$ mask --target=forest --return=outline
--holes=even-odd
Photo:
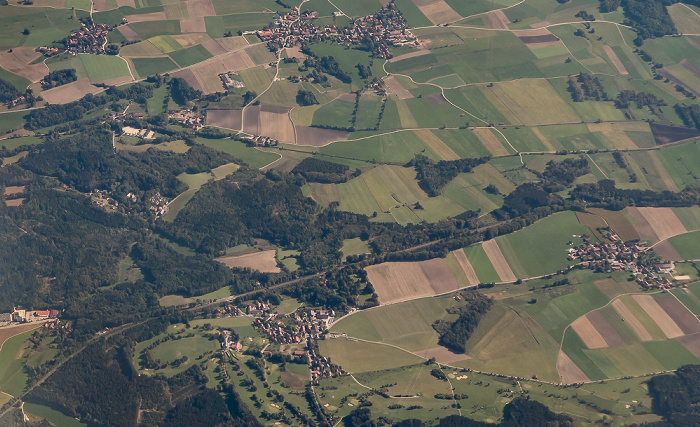
[[[426,156],[417,153],[413,160],[406,165],[408,167],[414,167],[417,173],[417,178],[419,181],[419,186],[431,197],[439,196],[441,189],[461,173],[470,172],[473,167],[487,162],[490,157],[485,157],[473,159],[470,158],[450,161],[441,160],[436,163],[431,159]]]
[[[436,321],[432,326],[440,336],[439,340],[439,344],[459,353],[466,353],[466,349],[465,345],[478,325],[482,317],[486,314],[493,304],[491,299],[476,291],[462,292],[460,295],[463,299],[466,305],[453,309],[447,311],[452,314],[458,314],[458,318],[452,322],[441,320]]]

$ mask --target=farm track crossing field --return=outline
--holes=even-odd
[[[425,360],[410,353],[388,346],[343,338],[318,341],[320,353],[329,358],[349,372],[354,373],[376,371],[421,363]],[[366,354],[381,354],[382,358],[368,358]]]

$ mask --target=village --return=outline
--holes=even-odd
[[[663,289],[668,289],[672,284],[668,277],[662,277],[663,274],[673,274],[675,266],[673,262],[655,263],[650,266],[648,260],[653,260],[653,257],[643,255],[653,252],[651,248],[647,246],[645,241],[627,244],[623,242],[616,235],[612,234],[608,238],[613,242],[593,244],[585,239],[583,244],[575,248],[568,249],[568,261],[580,260],[579,266],[593,270],[614,271],[628,271],[634,276],[636,282],[646,289],[656,288]]]
[[[341,367],[332,364],[329,359],[319,354],[314,341],[321,339],[331,339],[336,337],[326,331],[332,323],[336,312],[332,310],[320,310],[300,308],[289,314],[279,314],[273,313],[270,304],[257,301],[240,308],[233,305],[227,305],[217,312],[216,316],[248,316],[254,318],[252,325],[262,334],[268,338],[271,344],[280,344],[280,351],[288,350],[291,357],[306,359],[310,368],[312,383],[316,385],[320,379],[341,376],[347,374]],[[230,339],[230,334],[224,333],[221,343],[223,350],[239,351],[243,350],[243,342]],[[263,356],[269,356],[273,354],[266,346],[262,351]]]
[[[300,16],[297,6],[286,14],[273,16],[276,27],[243,34],[254,33],[262,40],[266,42],[268,47],[271,51],[279,53],[282,49],[295,46],[300,43],[317,42],[329,40],[348,45],[362,45],[365,50],[372,51],[376,57],[389,59],[393,56],[388,49],[389,45],[399,46],[408,44],[415,45],[419,44],[415,37],[407,28],[407,23],[392,1],[376,13],[356,20],[352,27],[338,28],[335,24],[319,26],[312,25],[311,21],[319,16],[317,12],[303,11]]]
[[[65,40],[66,50],[72,54],[82,53],[103,54],[107,53],[115,54],[118,52],[112,52],[105,49],[107,42],[107,34],[110,30],[109,26],[103,23],[95,25],[81,22],[82,28],[70,36]],[[49,57],[58,51],[48,50],[44,52]]]
[[[201,129],[204,125],[204,118],[201,116],[199,116],[189,109],[183,110],[170,110],[168,113],[168,118],[173,121],[183,126],[193,128],[191,129],[197,130]]]

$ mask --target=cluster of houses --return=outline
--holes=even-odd
[[[103,208],[114,210],[119,206],[119,202],[112,197],[112,192],[107,190],[93,189],[89,194],[94,203]]]
[[[149,201],[151,205],[148,209],[152,212],[157,216],[163,215],[168,212],[168,201],[158,192],[152,196]]]
[[[220,78],[223,84],[224,88],[233,87],[239,89],[246,87],[244,83],[238,80],[233,79],[232,77],[239,74],[235,71],[231,71],[219,74],[219,78]]]
[[[285,15],[277,14],[273,17],[276,25],[274,28],[261,30],[254,32],[261,40],[266,41],[269,49],[275,52],[287,47],[292,47],[302,42],[309,42],[329,40],[350,45],[362,43],[370,40],[374,43],[375,55],[381,58],[392,58],[387,45],[395,45],[418,44],[416,38],[407,28],[407,23],[392,1],[376,13],[356,20],[353,26],[341,29],[332,24],[316,26],[310,22],[318,16],[317,12],[304,11],[300,16],[297,6]]]
[[[59,49],[55,47],[50,47],[42,46],[37,48],[37,50],[45,56],[50,57],[59,53]]]
[[[295,357],[306,357],[310,367],[313,384],[318,384],[318,379],[340,376],[345,374],[341,367],[331,364],[329,359],[317,353],[315,343],[319,339],[325,339],[328,335],[327,328],[333,321],[335,314],[334,310],[318,310],[301,308],[290,314],[276,314],[271,312],[269,306],[263,303],[255,303],[246,307],[246,314],[256,316],[253,325],[273,343],[295,346],[295,344],[305,345],[307,351],[297,350],[290,353]],[[271,355],[270,351],[264,351],[263,355]]]
[[[111,28],[105,24],[87,25],[81,22],[82,28],[68,37],[66,40],[67,51],[72,54],[81,53],[104,54],[105,50],[104,46],[107,41],[107,34]]]
[[[26,95],[22,95],[17,98],[6,102],[7,107],[9,108],[26,103],[27,102]]]
[[[169,119],[179,123],[184,126],[192,128],[196,130],[200,129],[204,125],[204,121],[203,117],[197,115],[191,110],[187,109],[185,110],[175,111],[173,110],[169,111],[168,114]]]
[[[14,308],[13,313],[0,313],[0,326],[4,326],[13,323],[23,323],[39,321],[57,318],[60,312],[58,310],[54,309],[34,310],[36,311],[21,309],[23,308]]]
[[[674,272],[675,267],[673,262],[656,264],[652,267],[644,265],[641,261],[641,255],[652,250],[645,242],[627,243],[622,242],[616,235],[610,235],[612,242],[595,244],[585,243],[575,248],[568,249],[568,261],[580,260],[579,265],[584,268],[618,271],[626,271],[635,276],[635,280],[644,288],[668,288],[671,284],[669,278],[660,275]]]

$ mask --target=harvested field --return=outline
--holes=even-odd
[[[211,55],[216,56],[221,55],[227,52],[227,50],[223,47],[222,47],[220,43],[213,39],[210,39],[203,42],[202,41],[202,45]]]
[[[590,349],[594,349],[607,348],[609,345],[600,333],[591,322],[587,316],[581,316],[573,322],[571,324],[572,329],[577,333],[586,346]]]
[[[681,329],[675,322],[657,302],[651,295],[633,295],[632,297],[640,306],[654,321],[659,327],[667,338],[675,338],[684,335],[683,331]]]
[[[491,239],[482,243],[483,248],[502,282],[515,282],[517,279],[506,260],[495,239]]]
[[[128,42],[133,43],[139,42],[142,40],[141,39],[136,32],[127,25],[121,25],[117,27],[117,30],[125,37]]]
[[[276,250],[262,251],[244,255],[215,258],[215,260],[220,262],[231,268],[249,268],[260,272],[269,273],[278,273],[282,271],[277,265],[276,254]]]
[[[0,49],[0,64],[2,68],[10,72],[18,75],[24,77],[34,83],[38,82],[49,73],[49,69],[43,62],[35,64],[29,64],[43,54],[34,51],[35,47],[23,46],[13,48],[11,53],[6,49]]]
[[[414,352],[417,355],[426,359],[430,359],[434,357],[437,362],[441,364],[450,364],[456,362],[470,359],[469,355],[455,353],[444,347],[438,347]]]
[[[188,68],[180,70],[172,74],[174,77],[183,79],[191,86],[195,89],[204,91],[203,87],[199,80],[193,71],[193,66],[192,68]],[[219,87],[222,88],[221,82],[219,79]]]
[[[634,331],[640,339],[642,341],[651,341],[652,337],[642,324],[632,313],[627,307],[622,300],[617,299],[611,304],[616,311],[624,320]]]
[[[260,135],[260,106],[258,105],[256,106],[249,106],[243,109],[242,112],[243,123],[242,124],[243,131],[249,134]]]
[[[366,267],[368,278],[379,298],[380,304],[386,304],[434,295],[458,289],[458,285],[445,260],[440,258],[426,261],[414,262],[392,262]]]
[[[466,254],[463,249],[459,249],[452,252],[458,261],[468,280],[470,285],[473,286],[479,285],[480,281],[472,265],[466,256]]]
[[[474,133],[487,150],[491,153],[493,157],[505,156],[509,154],[507,150],[501,143],[497,136],[488,128],[477,128],[473,130]]]
[[[635,228],[624,213],[623,211],[611,211],[598,208],[589,208],[588,211],[604,219],[607,223],[623,241],[635,240],[640,238]]]
[[[700,334],[695,334],[697,335],[683,336],[676,339],[686,348],[686,349],[692,353],[695,357],[700,358]]]
[[[180,19],[180,28],[183,33],[202,33],[206,32],[206,26],[205,21],[203,17],[192,17]]]
[[[26,186],[7,186],[9,187],[5,187],[4,194],[5,195],[11,195],[15,194],[24,193],[26,190]]]
[[[587,127],[590,132],[600,132],[609,140],[615,142],[611,148],[620,149],[634,149],[638,148],[637,144],[632,140],[626,132],[630,131],[635,132],[649,132],[649,125],[644,122],[632,122],[630,123],[588,123]]]
[[[486,14],[494,29],[498,29],[507,30],[510,22],[508,18],[502,10],[495,10],[489,12]]]
[[[644,218],[651,229],[653,233],[649,233],[647,227],[642,220],[637,230],[641,238],[646,239],[650,239],[656,235],[656,241],[664,240],[676,235],[686,233],[688,231],[672,210],[671,208],[635,207],[631,207],[627,210],[632,214],[634,218],[639,218],[639,214]]]
[[[657,145],[663,145],[688,139],[695,138],[700,136],[700,130],[689,128],[659,124],[652,122],[650,126],[652,134]]]
[[[242,36],[236,36],[232,37],[228,37],[214,39],[227,51],[235,50],[249,46],[248,41]]]
[[[430,53],[430,50],[426,49],[417,49],[412,52],[393,57],[388,61],[391,62],[395,62],[419,56],[425,55]]]
[[[67,84],[41,92],[41,96],[50,104],[63,104],[78,100],[89,93],[93,94],[98,92],[102,89],[92,85],[88,78],[83,78],[68,84]]]
[[[11,207],[21,206],[21,205],[25,203],[28,199],[24,198],[17,198],[19,199],[14,199],[6,200],[5,202],[6,206]]]
[[[285,143],[293,144],[296,142],[295,137],[294,126],[288,114],[289,113],[275,113],[261,110],[259,114],[259,126],[260,134],[273,138]]]
[[[223,90],[222,83],[218,76],[219,74],[230,71],[238,71],[254,67],[256,65],[245,50],[241,50],[216,57],[195,65],[190,68],[202,87],[202,91],[206,93],[212,93]]]
[[[586,316],[590,322],[601,335],[609,347],[620,346],[626,344],[623,338],[604,316],[602,311],[596,310],[586,315]]]
[[[603,47],[603,49],[617,70],[620,74],[625,75],[629,74],[624,65],[621,61],[617,55],[613,50],[611,46],[607,45]]]
[[[580,122],[581,119],[574,110],[557,92],[549,81],[542,79],[532,79],[524,80],[520,79],[511,81],[495,83],[490,87],[486,85],[480,85],[479,89],[487,98],[511,124],[544,125],[542,124],[571,123]]]
[[[440,105],[445,104],[448,102],[442,94],[443,93],[438,93],[440,94],[434,94],[428,95],[424,97],[431,105]]]
[[[127,19],[129,23],[142,22],[163,21],[167,20],[165,12],[152,12],[152,13],[129,15]]]
[[[273,105],[260,105],[260,111],[263,112],[278,114],[287,114],[290,110],[291,108],[289,107]]]
[[[136,0],[116,0],[117,6],[118,7],[122,7],[126,6],[127,7],[136,8],[135,1]]]
[[[232,130],[240,131],[242,127],[242,110],[207,110],[207,117],[206,121],[208,125],[219,127]]]
[[[134,79],[130,76],[123,76],[121,77],[117,77],[109,79],[97,81],[96,83],[104,84],[108,86],[117,86],[134,81]]]
[[[385,78],[384,81],[387,87],[401,100],[412,98],[414,97],[408,90],[404,88],[398,80],[397,81],[395,77],[391,76]]]
[[[683,257],[679,253],[677,249],[673,246],[669,240],[665,240],[660,242],[653,247],[654,251],[660,256],[663,261],[682,261]]]
[[[216,16],[212,0],[186,0],[187,10],[190,17]]]
[[[208,41],[214,41],[205,33],[198,33],[193,33],[177,35],[172,35],[171,37],[184,48],[189,48],[201,44],[203,44]]]
[[[460,20],[462,17],[455,11],[443,0],[413,0],[413,2],[420,10],[432,23],[437,25]]]
[[[298,145],[319,147],[327,145],[332,142],[347,140],[349,133],[342,131],[330,129],[324,129],[307,126],[295,126],[296,136],[296,144]]]
[[[576,383],[589,382],[590,380],[584,373],[564,352],[560,350],[557,362],[557,369],[559,373],[561,384],[572,384]]]
[[[679,300],[674,297],[666,297],[664,298],[657,298],[656,301],[666,312],[681,329],[685,335],[690,335],[700,333],[700,322],[697,317],[684,306]]]
[[[260,169],[262,171],[266,171],[270,169],[274,169],[283,172],[288,173],[292,171],[301,161],[297,159],[282,156],[281,158],[265,166]]]
[[[0,328],[0,350],[2,347],[3,343],[12,337],[21,333],[37,328],[44,323],[30,323],[28,324],[23,324],[19,325]]]
[[[433,150],[442,160],[459,160],[460,156],[456,153],[439,138],[435,134],[429,130],[422,129],[415,131],[415,134],[419,136],[426,144],[429,148]]]

